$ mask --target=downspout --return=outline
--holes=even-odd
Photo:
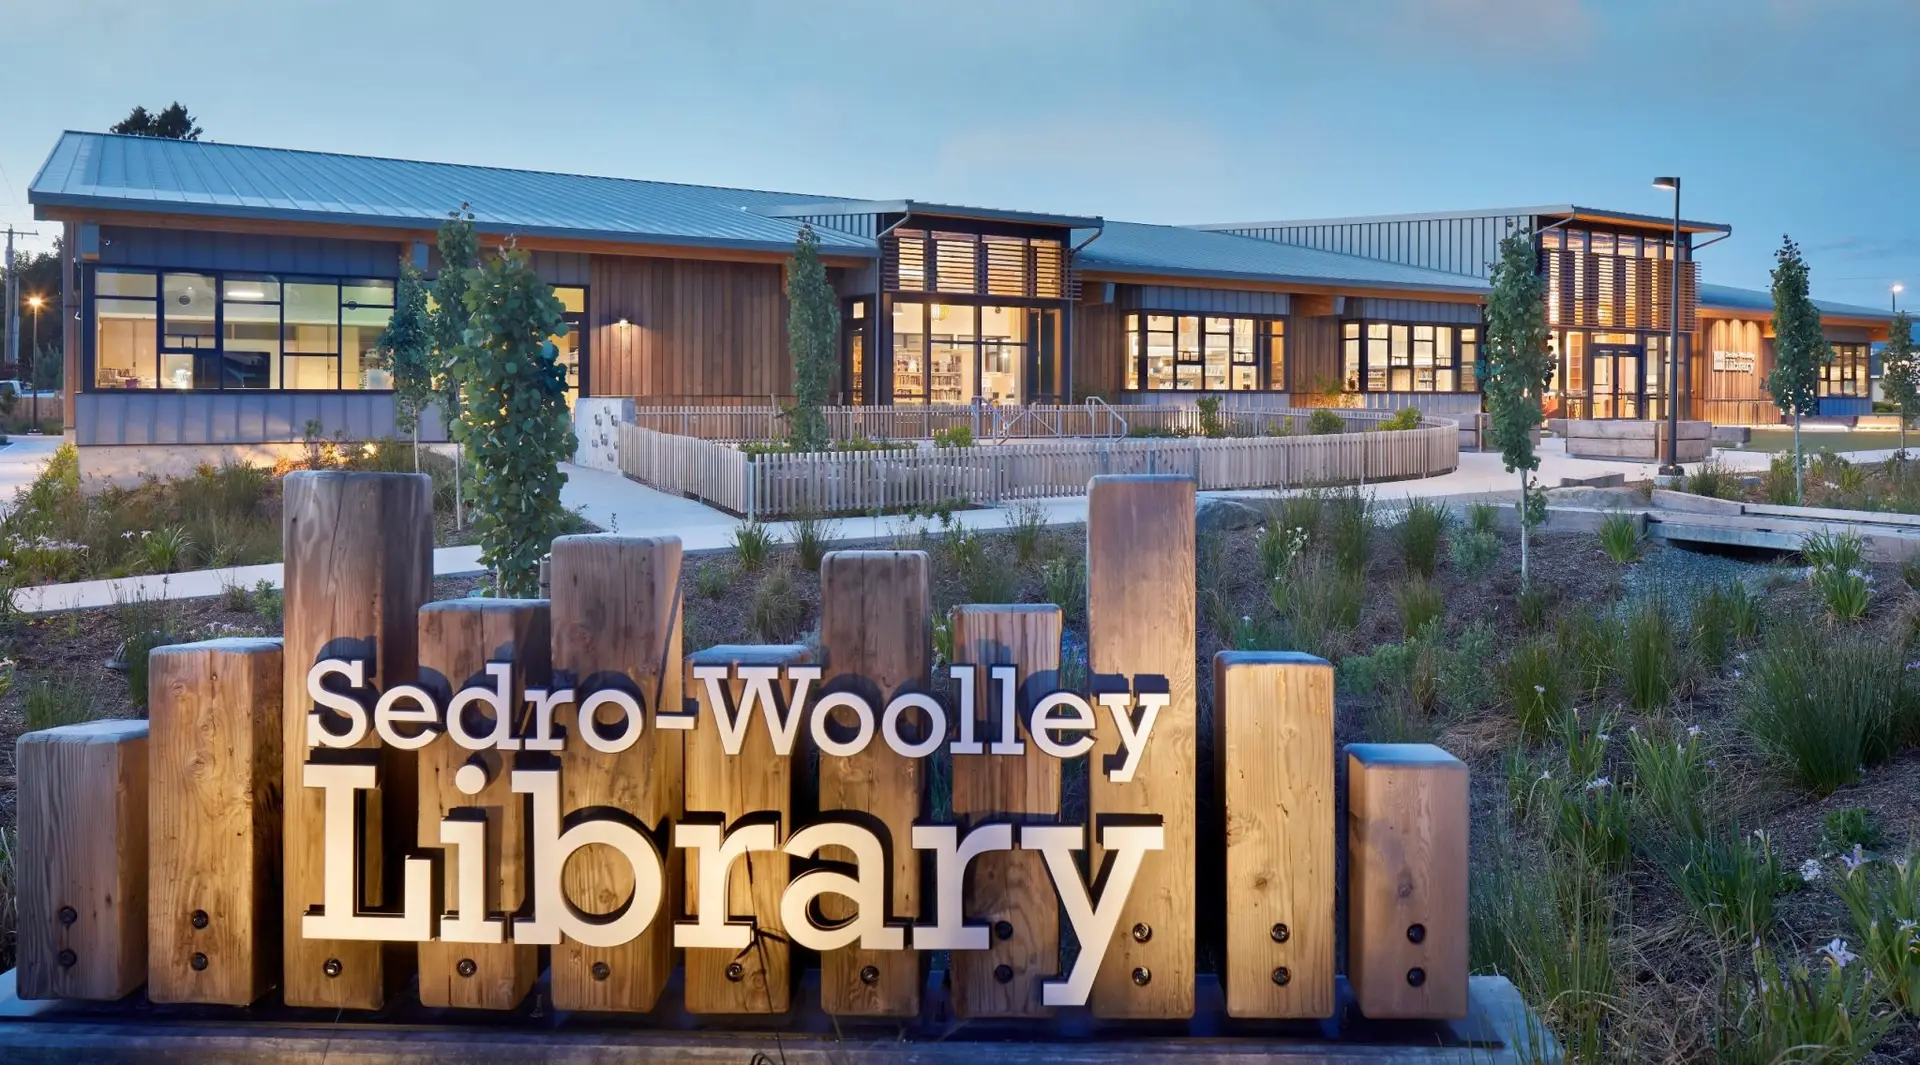
[[[877,372],[883,363],[881,327],[882,306],[884,283],[884,239],[911,218],[913,212],[909,208],[899,219],[876,234],[875,275],[873,285],[873,299],[869,314],[869,321],[872,344],[868,356],[874,379],[873,393],[875,405],[879,405],[881,394]],[[892,362],[889,352],[884,358],[888,385],[887,394],[890,407]],[[924,379],[930,383],[930,372]]]
[[[1081,251],[1104,233],[1103,225],[1095,229],[1090,236],[1070,249],[1067,255],[1065,267],[1067,275],[1063,280],[1064,293],[1068,296],[1063,324],[1062,347],[1062,357],[1064,364],[1065,404],[1072,405],[1075,399],[1073,383],[1074,350],[1073,343],[1075,308],[1078,300],[1072,298],[1071,279],[1075,271],[1075,260]]]

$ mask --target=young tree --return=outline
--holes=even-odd
[[[1801,417],[1818,412],[1818,383],[1821,369],[1832,360],[1832,351],[1824,337],[1820,314],[1810,298],[1809,270],[1797,244],[1787,235],[1776,255],[1776,266],[1772,273],[1772,287],[1775,366],[1766,379],[1766,387],[1779,410],[1792,416],[1796,503],[1804,500],[1801,437]]]
[[[496,574],[495,595],[532,598],[538,594],[538,565],[560,528],[560,490],[566,479],[558,465],[571,455],[575,443],[565,402],[566,378],[551,337],[566,333],[564,309],[549,285],[538,277],[526,252],[510,247],[476,271],[464,298],[470,321],[453,373],[467,402],[452,428],[455,439],[471,449],[478,472],[475,488],[475,526],[480,538],[482,562]]]
[[[442,224],[436,240],[442,263],[431,290],[429,333],[434,355],[433,378],[436,398],[449,433],[461,414],[460,379],[452,370],[459,359],[471,318],[465,296],[477,275],[479,246],[469,205],[463,202]],[[463,468],[465,463],[464,450],[456,437],[455,472],[455,529],[461,528],[464,520]]]
[[[415,473],[419,470],[419,420],[426,407],[435,400],[432,323],[427,310],[426,284],[422,272],[410,263],[403,266],[396,290],[395,310],[389,325],[378,338],[375,355],[378,367],[387,369],[393,377],[397,428],[410,434],[413,447]]]
[[[839,315],[836,299],[819,256],[819,241],[810,225],[803,225],[788,265],[789,348],[793,366],[796,401],[789,411],[791,443],[796,451],[822,451],[830,445],[830,433],[822,408],[827,404],[837,363]]]
[[[1523,586],[1529,578],[1529,530],[1545,518],[1545,502],[1531,473],[1540,466],[1531,435],[1543,421],[1543,393],[1554,367],[1546,316],[1546,281],[1539,271],[1533,231],[1526,229],[1512,232],[1500,242],[1500,258],[1493,266],[1490,292],[1486,302],[1484,340],[1479,371],[1490,417],[1490,430],[1508,472],[1518,472],[1520,478],[1521,572]]]
[[[184,140],[198,140],[203,131],[183,105],[176,101],[156,114],[150,113],[142,106],[135,106],[126,118],[109,128],[111,133]]]
[[[1911,316],[1903,310],[1895,314],[1891,324],[1889,340],[1882,352],[1882,382],[1884,395],[1900,409],[1900,459],[1906,459],[1906,430],[1916,408],[1920,408],[1920,356],[1914,345]]]

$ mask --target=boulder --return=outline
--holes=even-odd
[[[1197,509],[1196,522],[1198,531],[1203,534],[1210,531],[1235,531],[1252,528],[1265,522],[1267,514],[1265,508],[1235,499],[1214,497],[1201,500]]]

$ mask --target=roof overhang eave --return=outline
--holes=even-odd
[[[1332,278],[1247,272],[1205,271],[1176,268],[1124,266],[1093,262],[1080,266],[1082,277],[1112,278],[1117,280],[1168,277],[1188,278],[1198,280],[1240,281],[1279,285],[1294,285],[1319,289],[1349,288],[1370,291],[1390,291],[1476,299],[1484,299],[1490,289],[1466,284],[1458,286],[1345,278]]]

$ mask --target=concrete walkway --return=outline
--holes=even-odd
[[[655,490],[619,475],[567,464],[562,503],[609,532],[645,536],[677,535],[689,553],[730,549],[741,520],[704,504]],[[108,606],[137,599],[186,599],[218,596],[231,585],[251,588],[263,580],[278,588],[282,583],[282,566],[270,564],[25,588],[16,591],[16,607],[26,613],[39,613]],[[1497,453],[1463,452],[1457,470],[1439,477],[1367,486],[1377,500],[1390,505],[1417,497],[1454,499],[1511,499],[1517,490],[1517,476],[1506,472]],[[1547,488],[1558,486],[1562,479],[1581,479],[1619,472],[1629,481],[1653,478],[1654,463],[1583,459],[1566,456],[1562,440],[1549,438],[1542,442],[1540,480]],[[60,441],[23,437],[33,443],[0,449],[0,489],[29,482]],[[889,540],[911,531],[917,524],[906,516],[832,519],[830,537],[834,542]],[[436,548],[434,562],[438,578],[481,574],[478,546]],[[959,511],[953,516],[957,525],[974,530],[1002,530],[1017,523],[1019,508],[1008,506]],[[1086,497],[1074,496],[1030,501],[1049,525],[1075,524],[1086,520]],[[1715,455],[1725,465],[1740,471],[1766,470],[1771,454],[1722,450]],[[1290,493],[1278,489],[1202,493],[1202,498],[1273,499]],[[777,543],[791,542],[795,530],[789,521],[767,525]]]
[[[0,447],[0,515],[4,515],[11,507],[18,492],[27,487],[36,479],[47,461],[63,442],[61,437],[33,436],[13,436],[9,443]]]

